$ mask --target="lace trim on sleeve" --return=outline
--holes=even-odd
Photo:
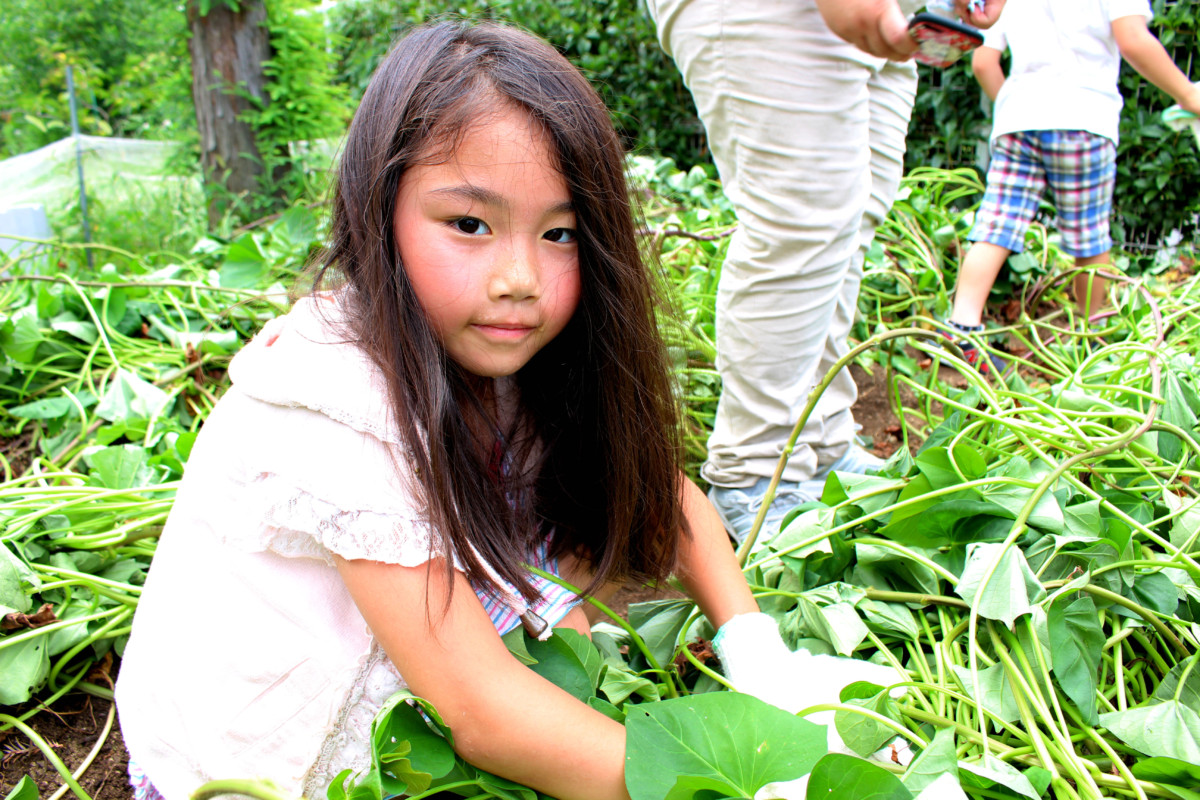
[[[348,509],[318,498],[276,474],[264,473],[245,485],[246,507],[230,509],[243,520],[241,525],[229,526],[224,530],[242,529],[236,539],[218,532],[227,544],[246,551],[268,551],[287,557],[319,559],[333,566],[333,554],[349,560],[364,559],[405,566],[418,566],[442,554],[441,544],[433,536],[432,530],[416,509],[395,506],[383,509]],[[246,529],[245,519],[257,520],[252,531]]]

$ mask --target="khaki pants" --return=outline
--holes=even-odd
[[[731,242],[719,286],[716,310],[718,366],[724,385],[702,477],[715,486],[745,487],[773,473],[783,448],[814,386],[848,349],[846,339],[854,317],[865,251],[892,203],[902,171],[906,132],[915,90],[915,66],[873,58],[830,33],[812,0],[649,0],[662,45],[677,64],[694,99],[725,189],[735,208],[740,224]],[[857,390],[846,370],[829,386],[802,433],[783,478],[802,482],[841,456],[856,430],[850,410]]]

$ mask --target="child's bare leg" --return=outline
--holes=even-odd
[[[1075,276],[1073,285],[1077,306],[1082,313],[1089,317],[1105,305],[1107,280],[1097,274],[1082,273]],[[1082,267],[1100,264],[1106,265],[1110,263],[1110,253],[1106,252],[1094,256],[1086,257],[1075,257],[1075,267]]]
[[[959,271],[950,320],[968,327],[980,325],[982,321],[982,314],[989,293],[1000,270],[1011,253],[1007,248],[982,241],[974,243],[964,259]]]
[[[573,629],[589,638],[591,637],[591,623],[586,613],[584,606],[591,607],[586,602],[574,608],[569,612],[554,626],[556,629],[567,628]]]
[[[590,626],[608,617],[596,607],[586,600],[567,614],[556,627],[572,627],[590,637]],[[570,555],[559,560],[559,574],[567,581],[580,588],[587,586],[593,578],[593,571]],[[591,596],[606,606],[614,595],[622,588],[623,584],[615,582],[609,582],[599,587]]]
[[[623,584],[615,583],[608,583],[603,586],[592,595],[596,600],[608,606],[613,597],[623,586]],[[607,620],[608,616],[601,611],[594,605],[586,601],[581,607],[587,618],[589,625],[594,624],[598,622]]]

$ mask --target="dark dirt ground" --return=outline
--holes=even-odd
[[[74,772],[99,743],[99,752],[79,779],[80,786],[95,800],[130,800],[131,792],[127,785],[125,772],[128,759],[118,725],[114,723],[104,737],[110,705],[108,701],[74,692],[35,714],[26,722],[49,743],[54,753]],[[887,457],[899,446],[898,425],[890,407],[883,368],[876,368],[871,376],[855,364],[851,369],[859,388],[859,398],[853,409],[856,421],[862,425],[861,435],[872,442],[877,455]],[[0,797],[7,795],[25,774],[37,784],[41,800],[48,800],[64,783],[43,754],[19,731],[0,732]],[[629,603],[664,597],[666,593],[640,588],[621,591],[611,605],[623,615]],[[34,706],[27,706],[6,712],[18,716]],[[92,678],[93,683],[106,684],[103,674]]]

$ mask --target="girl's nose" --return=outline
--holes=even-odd
[[[502,249],[494,264],[489,288],[492,299],[523,300],[538,296],[540,290],[540,275],[536,245],[525,245],[514,242]]]

